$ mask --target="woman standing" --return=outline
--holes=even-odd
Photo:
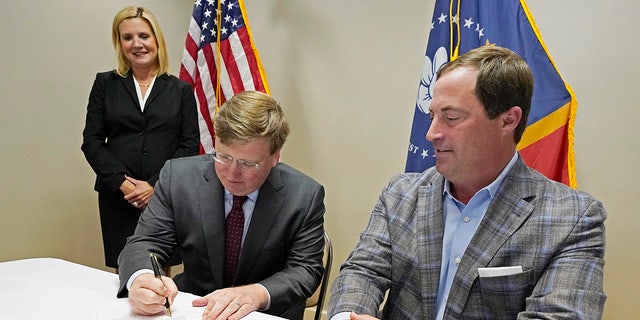
[[[125,243],[127,237],[133,234],[140,215],[147,205],[154,191],[153,187],[158,178],[159,172],[165,161],[171,158],[195,155],[199,153],[199,134],[196,104],[191,85],[168,73],[168,60],[165,41],[156,19],[147,8],[131,6],[121,10],[115,15],[112,27],[112,38],[118,64],[115,70],[97,74],[89,97],[83,138],[82,151],[97,176],[94,188],[98,193],[98,199],[106,266],[118,269],[117,258]],[[169,259],[165,266],[180,264],[179,252]]]

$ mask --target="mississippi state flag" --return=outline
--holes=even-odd
[[[524,0],[437,0],[435,6],[422,74],[417,97],[405,171],[410,172],[420,172],[436,164],[432,145],[425,138],[431,122],[429,118],[429,110],[436,71],[444,64],[453,60],[459,55],[476,47],[493,44],[511,49],[522,57],[529,65],[533,74],[535,85],[531,109],[528,119],[528,126],[517,148],[528,165],[553,180],[561,182],[575,188],[577,184],[575,176],[575,165],[573,149],[573,130],[577,106],[574,95],[569,85],[564,82],[551,58]]]

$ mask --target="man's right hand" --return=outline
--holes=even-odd
[[[154,315],[164,311],[167,296],[171,305],[178,293],[177,287],[174,281],[168,277],[162,276],[162,280],[155,278],[153,274],[141,274],[133,281],[129,290],[129,302],[134,313],[140,315]]]

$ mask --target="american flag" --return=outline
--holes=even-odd
[[[260,62],[257,50],[254,45],[251,36],[243,1],[239,0],[196,0],[185,44],[180,71],[180,78],[193,86],[199,112],[199,123],[201,143],[200,153],[211,153],[213,149],[214,133],[211,119],[219,106],[236,93],[248,90],[255,90],[268,93],[268,89],[265,74]]]

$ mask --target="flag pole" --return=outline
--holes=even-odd
[[[449,11],[449,25],[450,33],[449,31],[450,39],[449,51],[450,53],[450,61],[456,60],[459,54],[460,40],[460,23],[455,21],[454,22],[453,12],[454,0],[450,0]],[[456,13],[458,20],[460,19],[460,4],[461,0],[457,0],[457,4]],[[454,30],[453,24],[456,23],[456,30],[455,35],[457,36],[456,39],[455,48],[453,39],[454,35]]]
[[[216,101],[215,112],[216,114],[221,104],[220,95],[221,86],[220,83],[220,69],[222,64],[221,55],[221,43],[220,39],[221,33],[220,28],[221,30],[222,19],[221,15],[222,15],[221,1],[219,0],[217,1],[216,20],[216,40],[217,38],[216,45],[216,88],[215,93]]]

